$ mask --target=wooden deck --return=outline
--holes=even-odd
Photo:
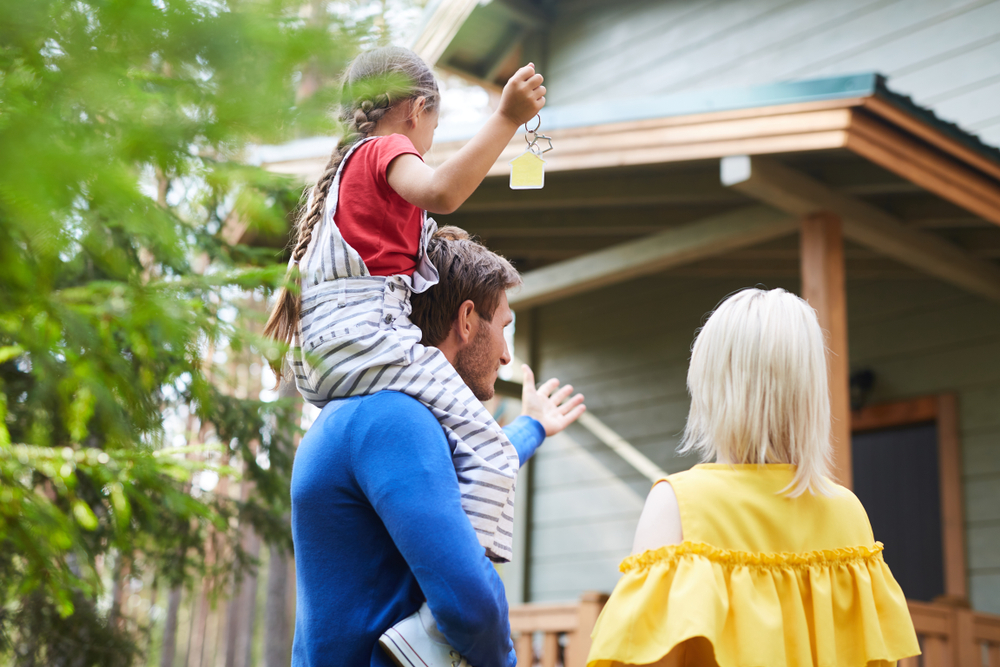
[[[564,603],[528,604],[511,607],[510,620],[519,666],[524,667],[585,667],[590,645],[590,633],[608,595],[588,591],[579,602]],[[909,606],[924,655],[900,661],[899,667],[1000,667],[1000,616],[945,605],[910,601]]]

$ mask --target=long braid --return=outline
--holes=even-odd
[[[345,138],[334,151],[320,179],[314,187],[312,194],[312,203],[298,224],[297,240],[292,252],[292,258],[297,264],[304,255],[311,241],[313,228],[322,218],[330,188],[334,180],[340,164],[350,149],[363,139],[369,137],[375,130],[378,123],[391,108],[388,95],[378,95],[375,102],[364,99],[349,117],[348,132]]]
[[[291,252],[292,264],[286,277],[286,286],[282,288],[264,329],[264,335],[285,346],[291,344],[300,314],[301,296],[301,278],[298,268],[299,261],[304,257],[312,240],[313,230],[322,219],[330,189],[343,159],[353,146],[374,133],[379,122],[392,108],[393,100],[389,94],[382,92],[371,99],[357,100],[349,107],[345,107],[342,119],[346,132],[334,150],[324,172],[313,188],[310,203],[298,220],[295,235],[296,239]],[[267,354],[269,363],[277,376],[281,376],[282,354]]]

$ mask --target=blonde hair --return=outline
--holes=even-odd
[[[784,290],[745,289],[728,297],[716,309],[695,338],[687,379],[691,403],[680,452],[698,451],[706,461],[714,459],[735,464],[790,463],[797,467],[792,483],[783,491],[794,497],[808,491],[829,495],[833,490],[828,480],[831,456],[831,418],[824,339],[815,311],[803,299]]]

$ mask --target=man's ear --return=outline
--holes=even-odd
[[[479,326],[478,315],[475,310],[475,306],[474,302],[470,300],[465,300],[459,307],[457,316],[453,324],[453,329],[457,337],[459,343],[463,346],[468,344],[473,338]]]

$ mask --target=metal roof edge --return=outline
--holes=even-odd
[[[546,107],[542,112],[543,130],[566,129],[705,113],[818,101],[867,97],[876,94],[881,76],[875,73],[863,73],[852,75],[802,81],[781,82],[744,88],[714,89],[640,98],[629,98]],[[442,129],[434,139],[441,142],[456,141],[471,138],[481,123]]]
[[[714,89],[639,98],[629,98],[546,107],[542,112],[543,131],[595,126],[715,112],[854,98],[878,98],[985,159],[1000,165],[1000,148],[989,145],[957,125],[940,118],[931,109],[918,105],[910,97],[891,91],[884,76],[874,71],[849,75],[807,80],[782,82],[742,88]],[[483,122],[440,129],[435,141],[458,141],[471,138]]]
[[[890,90],[885,77],[878,75],[876,84],[875,97],[888,103],[897,109],[913,117],[966,148],[991,161],[1000,164],[1000,148],[984,143],[978,136],[963,129],[955,123],[942,119],[931,109],[919,105],[910,97]]]

